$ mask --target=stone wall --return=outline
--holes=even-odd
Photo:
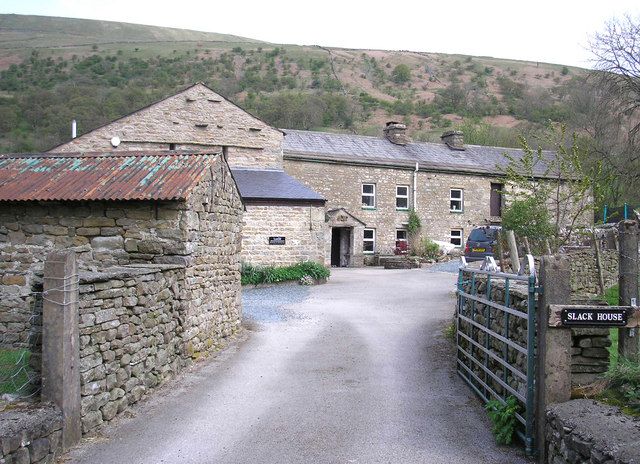
[[[0,463],[12,464],[51,463],[62,453],[61,439],[62,435],[62,413],[52,405],[45,404],[37,406],[32,405],[24,407],[4,410],[0,414],[0,441],[2,448],[0,452]]]
[[[580,463],[603,464],[630,464],[640,462],[640,432],[636,421],[620,412],[618,408],[601,404],[591,400],[581,399],[551,406],[546,413],[546,426],[547,454],[545,462],[552,464],[571,464]]]
[[[376,228],[376,252],[383,254],[392,254],[395,247],[396,229],[405,228],[408,222],[408,210],[396,210],[396,185],[409,185],[409,206],[413,206],[413,168],[389,168],[354,165],[321,163],[298,160],[289,157],[284,160],[285,171],[326,198],[328,210],[342,207],[365,223],[367,228]],[[491,177],[437,173],[420,171],[417,176],[417,211],[422,223],[421,235],[436,240],[450,242],[451,229],[461,229],[465,241],[473,225],[485,225],[491,216],[489,211],[491,183],[501,181]],[[372,209],[362,207],[361,188],[362,183],[376,183],[376,207]],[[449,200],[451,187],[464,189],[464,212],[450,212]],[[362,237],[360,233],[356,238],[354,252],[362,251]]]
[[[572,386],[586,385],[598,379],[608,370],[609,364],[609,352],[607,348],[611,345],[608,328],[573,328],[572,331],[572,346],[571,350],[572,358],[571,375]]]
[[[270,265],[283,266],[292,265],[302,261],[313,261],[325,264],[325,206],[296,206],[274,205],[259,205],[247,204],[243,218],[242,261],[255,265]],[[269,237],[285,237],[285,245],[269,245]]]
[[[190,284],[189,271],[183,267],[172,265],[142,265],[107,269],[101,272],[85,272],[80,274],[80,340],[81,412],[83,433],[87,433],[114,417],[206,352],[219,348],[227,336],[238,330],[240,318],[239,308],[220,305],[212,306],[204,305],[203,295],[196,295]],[[215,327],[205,323],[208,319],[216,321]],[[230,293],[225,297],[232,297],[229,289],[218,289],[218,298],[220,290]]]
[[[0,332],[4,334],[3,345],[7,347],[23,348],[28,346],[30,321],[36,306],[44,260],[49,252],[55,249],[76,250],[79,268],[85,270],[99,270],[109,266],[139,263],[179,264],[184,266],[193,300],[205,306],[227,308],[229,313],[239,313],[240,301],[239,257],[241,244],[241,224],[242,206],[235,184],[225,163],[218,157],[217,163],[194,190],[186,202],[119,201],[71,202],[0,202],[0,325]],[[210,331],[221,322],[207,312],[193,322],[192,331],[198,332],[197,326],[202,325],[204,331]],[[201,351],[203,342],[196,337],[194,351]]]
[[[225,146],[229,147],[228,163],[234,167],[282,168],[282,142],[284,136],[282,132],[269,126],[201,84],[196,84],[188,89],[78,137],[53,149],[54,152],[156,150],[169,150],[173,144],[176,150],[195,150],[202,151],[204,147],[215,149]],[[110,141],[115,135],[122,141],[117,147],[113,147]],[[78,130],[83,131],[83,121],[78,121]]]
[[[600,295],[598,271],[596,260],[595,249],[592,247],[568,250],[567,252],[570,256],[571,280],[572,293],[584,297],[591,297]],[[614,249],[603,249],[601,252],[601,259],[605,288],[608,288],[618,283],[618,272],[619,252]]]

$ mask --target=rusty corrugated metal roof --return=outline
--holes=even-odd
[[[93,200],[184,200],[206,171],[217,154],[208,154],[176,152],[141,152],[106,153],[12,154],[0,155],[0,201],[66,200],[70,201]]]

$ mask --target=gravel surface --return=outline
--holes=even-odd
[[[122,418],[104,430],[104,438],[89,440],[68,454],[65,462],[146,464],[169,463],[200,464],[222,463],[311,464],[354,463],[358,464],[395,463],[437,464],[526,464],[519,450],[496,447],[487,415],[472,392],[455,373],[455,349],[442,333],[451,320],[454,298],[451,291],[457,277],[451,273],[371,268],[334,269],[329,283],[312,287],[282,286],[246,290],[247,313],[266,322],[253,322],[245,340],[236,341],[216,356],[201,363],[151,397],[132,408],[133,419]],[[287,319],[289,313],[302,316]]]
[[[248,321],[263,323],[279,322],[294,318],[299,318],[300,315],[291,310],[286,309],[286,307],[302,301],[308,296],[310,290],[308,286],[300,285],[296,283],[291,283],[257,288],[253,287],[243,287],[242,294],[243,316]]]
[[[424,267],[423,269],[429,272],[442,272],[458,274],[459,268],[461,264],[460,259],[456,259],[442,263],[438,263]]]

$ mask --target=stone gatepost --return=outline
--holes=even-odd
[[[62,412],[63,419],[62,442],[63,448],[67,449],[76,443],[81,439],[81,397],[80,392],[78,303],[79,299],[78,276],[75,251],[54,251],[48,255],[44,265],[42,344],[42,400],[54,403]]]
[[[536,395],[535,406],[537,454],[539,463],[546,463],[546,443],[545,439],[546,409],[551,403],[561,403],[569,400],[571,393],[571,357],[572,335],[571,330],[567,328],[552,328],[548,326],[551,304],[565,304],[569,302],[571,297],[570,270],[569,260],[567,256],[544,256],[541,261],[539,282],[542,293],[539,303],[536,318],[537,341],[536,346]]]

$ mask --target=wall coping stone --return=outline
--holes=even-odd
[[[569,432],[586,442],[594,449],[604,452],[617,462],[622,463],[640,462],[640,420],[622,413],[619,408],[603,404],[593,400],[583,399],[576,399],[564,403],[552,405],[547,411],[548,423],[555,419],[562,424],[565,434]]]
[[[85,284],[108,281],[115,279],[120,279],[129,278],[141,275],[150,274],[172,270],[185,269],[185,266],[173,264],[134,264],[130,265],[109,267],[101,271],[85,271],[79,273],[79,283]]]
[[[28,441],[38,438],[62,427],[62,413],[56,406],[50,403],[40,403],[36,404],[30,404],[25,407],[18,407],[10,409],[5,409],[0,415],[0,438],[8,438],[25,434]]]

